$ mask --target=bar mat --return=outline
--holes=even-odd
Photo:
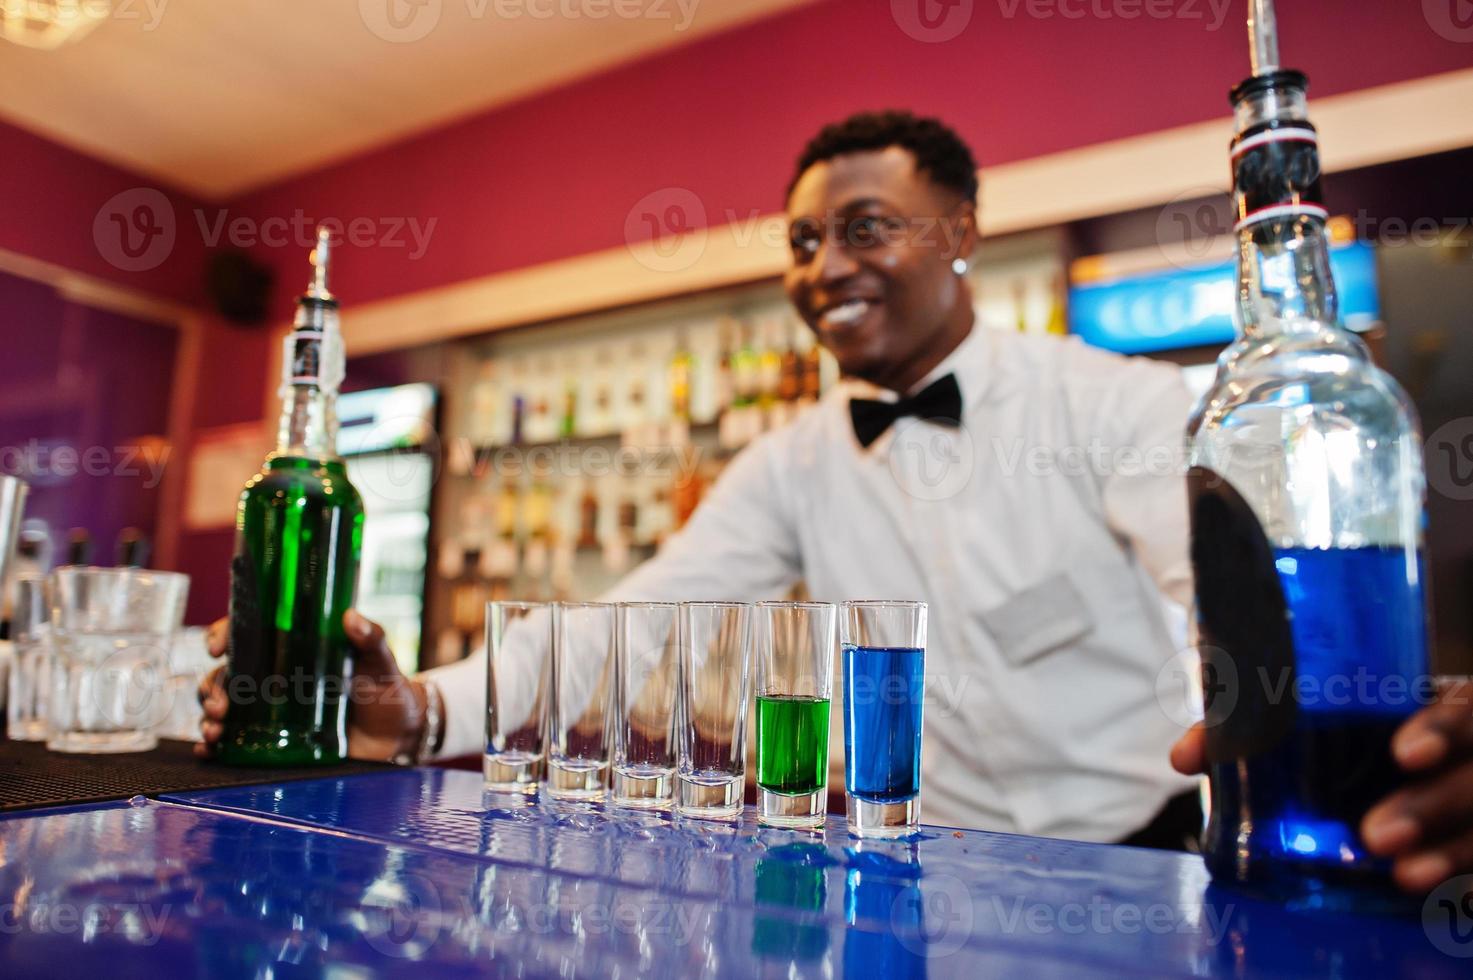
[[[107,755],[79,755],[49,752],[43,744],[0,739],[0,812],[42,807],[126,799],[136,795],[155,796],[165,793],[384,771],[395,767],[383,763],[353,761],[329,766],[281,768],[234,768],[194,758],[190,741],[161,740],[153,751]]]

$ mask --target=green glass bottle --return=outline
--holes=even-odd
[[[347,757],[347,686],[351,669],[342,617],[354,600],[362,544],[363,504],[336,452],[336,394],[345,374],[336,300],[327,289],[330,237],[319,229],[312,284],[299,301],[293,332],[287,338],[283,368],[282,413],[276,448],[243,490],[238,506],[230,604],[230,647],[226,683],[228,706],[217,758],[229,764],[272,766],[330,764]]]

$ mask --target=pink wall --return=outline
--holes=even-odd
[[[436,221],[426,254],[414,260],[405,248],[349,249],[342,259],[336,285],[347,302],[364,301],[618,245],[630,210],[643,196],[666,187],[687,187],[700,198],[711,223],[779,208],[794,156],[818,126],[861,108],[900,106],[938,115],[955,125],[988,165],[1226,115],[1226,90],[1248,72],[1241,0],[1210,0],[1232,12],[1216,31],[1209,0],[1165,0],[1182,18],[1068,19],[1059,10],[1130,7],[1130,0],[970,0],[972,20],[960,37],[942,44],[917,41],[898,26],[889,0],[836,0],[724,33],[259,191],[235,203],[253,215],[307,215]],[[1320,96],[1473,65],[1473,45],[1447,41],[1429,26],[1419,5],[1402,0],[1299,0],[1281,5],[1281,35],[1291,62],[1312,74],[1312,93]],[[301,259],[294,253],[272,257],[295,283]],[[1054,10],[1052,17],[1030,18],[1029,9]]]
[[[194,212],[201,202],[156,181],[111,165],[0,121],[0,248],[53,263],[161,297],[192,304],[201,298],[206,247],[194,230]],[[15,326],[0,317],[0,329],[11,330]]]

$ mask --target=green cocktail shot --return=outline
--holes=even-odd
[[[827,782],[830,700],[795,696],[757,696],[757,779],[760,787],[771,792],[792,795],[813,794],[824,790]]]

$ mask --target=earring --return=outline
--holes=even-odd
[[[959,257],[953,260],[952,268],[955,274],[959,276],[963,276],[967,273],[969,268],[967,259]]]

